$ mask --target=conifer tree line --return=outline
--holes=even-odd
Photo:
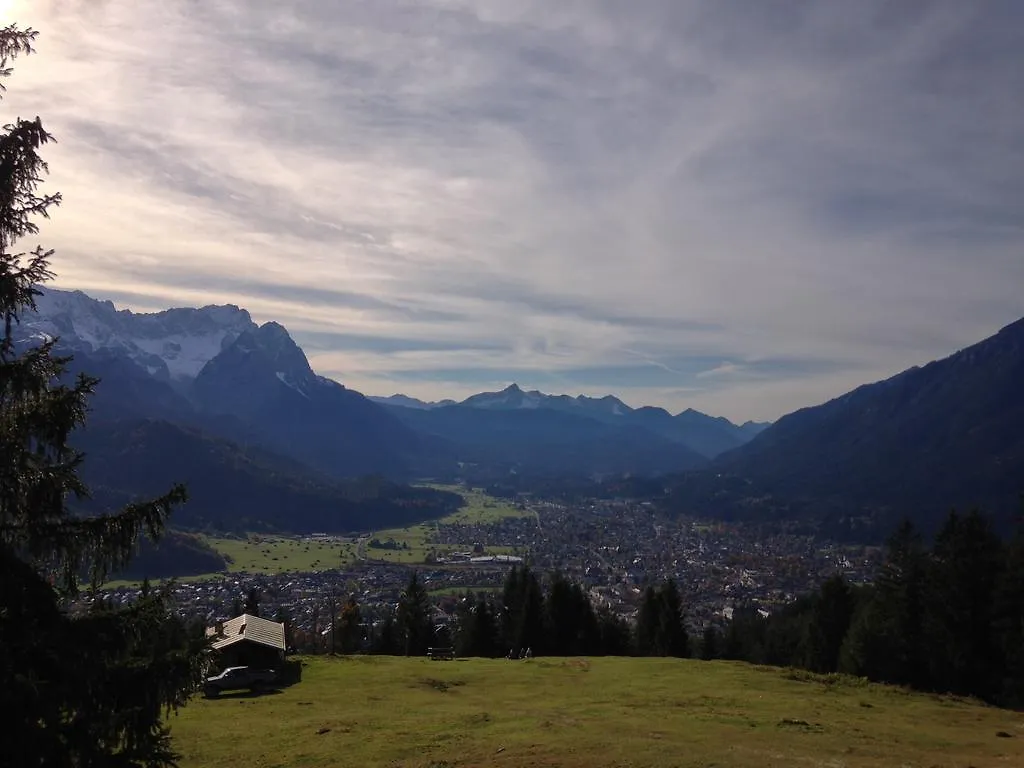
[[[454,621],[436,615],[431,599],[415,571],[401,595],[396,610],[374,624],[368,621],[357,627],[361,611],[352,596],[345,607],[355,621],[335,622],[333,632],[344,644],[335,646],[344,652],[359,650],[395,655],[424,655],[430,647],[450,647],[460,657],[519,657],[529,651],[531,655],[555,656],[610,655],[688,656],[691,650],[680,593],[672,579],[645,590],[635,630],[628,621],[605,606],[595,609],[584,588],[557,571],[542,579],[529,565],[512,567],[499,594],[468,591],[460,597]]]
[[[672,579],[645,588],[633,623],[604,606],[595,609],[584,588],[557,571],[543,578],[527,565],[512,568],[500,593],[467,592],[460,598],[454,622],[434,618],[430,597],[414,572],[395,612],[371,628],[369,622],[357,627],[359,608],[351,597],[345,609],[353,619],[337,629],[347,649],[399,655],[423,655],[431,646],[450,645],[460,657],[519,657],[528,649],[537,656],[610,655],[718,658],[805,669],[822,674],[839,672],[923,690],[976,696],[1004,706],[1024,706],[1024,525],[1014,538],[1004,542],[981,513],[958,514],[953,512],[929,547],[910,522],[902,522],[887,544],[886,555],[873,584],[856,587],[837,574],[815,591],[763,618],[754,607],[736,606],[731,622],[706,627],[698,638],[689,637],[682,595]]]
[[[975,696],[1003,706],[1024,706],[1024,525],[1010,541],[1003,541],[980,512],[951,513],[929,548],[910,522],[903,522],[888,541],[885,558],[871,586],[852,586],[838,575],[825,582],[817,593],[802,598],[764,619],[753,610],[736,611],[722,638],[716,638],[720,657],[773,665],[801,667],[819,673],[843,672],[882,682],[904,685],[921,690]]]

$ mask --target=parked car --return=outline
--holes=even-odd
[[[274,670],[252,668],[247,666],[238,666],[225,668],[220,674],[207,678],[204,684],[204,692],[207,697],[214,697],[225,691],[247,689],[255,692],[273,684],[277,679],[277,674]]]

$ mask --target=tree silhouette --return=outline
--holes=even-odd
[[[158,766],[174,764],[175,755],[161,718],[167,710],[180,707],[200,684],[205,668],[203,642],[190,638],[180,623],[169,618],[166,593],[152,592],[129,608],[114,607],[98,602],[85,615],[71,615],[65,607],[77,594],[84,573],[94,586],[128,563],[143,533],[158,539],[173,507],[185,500],[185,488],[175,487],[163,497],[97,516],[76,516],[72,505],[89,494],[78,473],[84,457],[69,446],[69,436],[85,422],[87,402],[97,381],[84,375],[66,384],[68,359],[55,354],[55,339],[33,346],[18,340],[20,318],[34,309],[40,285],[51,279],[50,252],[40,247],[19,253],[15,243],[38,232],[36,220],[60,202],[60,196],[40,194],[38,188],[47,169],[38,152],[53,139],[39,120],[17,119],[0,132],[0,457],[0,680],[0,711],[4,711],[4,732],[18,736],[4,741],[4,759],[14,765],[84,766],[89,765]],[[0,79],[10,75],[9,61],[31,51],[37,32],[12,25],[0,30]]]

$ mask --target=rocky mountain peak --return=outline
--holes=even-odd
[[[21,324],[22,335],[27,339],[59,338],[61,345],[72,350],[91,352],[109,351],[126,356],[157,378],[174,382],[189,382],[197,376],[204,366],[244,332],[256,327],[247,311],[234,305],[211,305],[200,308],[175,308],[153,313],[136,313],[126,309],[118,310],[112,302],[93,299],[81,291],[64,291],[46,288],[37,299],[37,312],[26,314]]]

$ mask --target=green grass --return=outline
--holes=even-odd
[[[534,513],[529,510],[521,510],[509,502],[489,496],[481,490],[476,489],[468,490],[461,486],[432,485],[432,487],[457,493],[463,497],[465,504],[460,510],[441,519],[440,522],[450,524],[472,525],[494,523],[506,518],[516,518],[533,517]]]
[[[343,543],[312,542],[290,537],[255,535],[249,535],[246,539],[234,538],[206,538],[207,543],[222,554],[230,558],[229,572],[246,572],[254,574],[268,574],[286,572],[325,570],[342,566],[355,560],[356,545],[350,541]]]
[[[307,572],[342,567],[357,561],[357,544],[350,540],[340,543],[307,542],[297,537],[251,534],[246,537],[203,537],[207,544],[230,559],[228,571],[232,573],[270,574],[290,572]],[[371,559],[409,565],[422,564],[430,552],[439,548],[430,542],[438,524],[471,525],[493,523],[505,518],[531,517],[533,512],[517,509],[512,505],[477,490],[467,490],[459,486],[434,485],[433,487],[458,493],[466,500],[465,507],[439,520],[399,528],[376,531],[370,535],[384,541],[391,537],[400,544],[407,543],[408,549],[388,550],[366,548],[365,553]],[[103,584],[105,589],[136,585],[142,582],[133,580],[118,580]],[[513,547],[498,547],[487,548],[487,554],[519,554]],[[181,578],[183,582],[221,577],[219,572]],[[467,542],[456,547],[442,547],[440,551],[469,549],[473,542]]]
[[[422,563],[430,552],[436,550],[440,552],[469,550],[474,542],[468,540],[457,545],[439,546],[431,542],[438,525],[451,525],[468,526],[492,524],[507,518],[525,518],[534,516],[533,511],[516,509],[513,504],[491,497],[479,490],[468,490],[460,486],[430,485],[431,487],[460,494],[465,499],[465,505],[457,511],[438,520],[405,527],[380,530],[372,533],[371,537],[385,541],[390,538],[400,545],[405,544],[408,548],[391,550],[366,548],[368,558],[395,563],[412,564]],[[514,547],[487,547],[487,554],[517,554]]]
[[[849,678],[825,678],[728,662],[711,663],[665,659],[605,659],[461,660],[447,662],[379,657],[306,658],[302,682],[273,695],[195,699],[170,722],[175,747],[183,754],[182,768],[253,766],[418,766],[737,766],[1024,766],[1024,720],[1021,715],[961,700],[914,694]]]

